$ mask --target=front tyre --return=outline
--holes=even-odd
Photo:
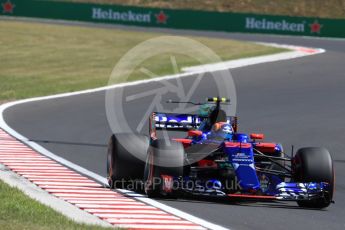
[[[293,179],[297,182],[325,182],[329,183],[329,191],[325,192],[323,198],[316,199],[310,200],[297,201],[298,205],[301,207],[322,209],[328,207],[332,201],[334,189],[334,171],[333,162],[330,154],[328,150],[324,148],[309,147],[307,148],[302,148],[297,151],[296,155],[293,160]]]

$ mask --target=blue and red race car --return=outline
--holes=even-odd
[[[227,115],[220,105],[229,103],[229,99],[215,97],[217,98],[208,98],[206,103],[199,103],[167,101],[171,103],[190,103],[200,105],[201,113],[197,115],[193,114],[153,113],[150,118],[149,137],[143,135],[125,133],[112,135],[109,142],[107,166],[109,185],[113,188],[118,188],[142,191],[150,197],[178,197],[188,195],[198,196],[225,197],[232,199],[278,200],[295,201],[302,207],[321,209],[327,207],[333,202],[334,182],[334,169],[331,156],[327,149],[312,147],[302,148],[288,157],[280,144],[263,142],[264,135],[253,133],[249,135],[238,132],[237,117]],[[185,138],[159,138],[157,133],[162,132],[164,137],[168,131],[187,131]]]

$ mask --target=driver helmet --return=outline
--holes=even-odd
[[[227,138],[229,134],[231,134],[233,133],[233,129],[231,125],[226,122],[218,122],[213,125],[211,132],[213,135],[214,136],[222,137],[223,138]]]

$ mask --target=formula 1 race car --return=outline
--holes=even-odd
[[[144,192],[149,197],[178,197],[186,195],[198,196],[225,197],[232,199],[249,199],[271,201],[277,200],[296,201],[300,207],[321,209],[327,207],[333,202],[334,180],[334,170],[331,156],[327,149],[312,147],[302,148],[288,156],[284,152],[281,144],[263,142],[264,135],[255,133],[249,135],[238,132],[237,116],[227,116],[221,105],[230,103],[229,99],[215,97],[217,98],[208,98],[206,103],[200,103],[168,101],[170,103],[188,103],[200,105],[200,110],[199,114],[152,113],[149,122],[149,137],[138,134],[115,134],[111,136],[108,149],[107,166],[108,179],[110,187],[140,191]],[[183,138],[158,138],[157,132],[184,131],[188,134]]]

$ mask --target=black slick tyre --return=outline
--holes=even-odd
[[[109,141],[107,155],[107,167],[108,183],[111,188],[126,188],[128,184],[138,180],[142,180],[145,166],[145,162],[146,158],[147,150],[149,146],[149,139],[145,135],[126,133],[116,134],[112,135]]]
[[[148,150],[147,158],[145,168],[144,174],[145,192],[150,198],[158,197],[162,197],[162,186],[163,182],[162,179],[162,175],[166,175],[174,177],[178,177],[183,176],[184,161],[184,157],[185,153],[182,144],[177,142],[171,141],[159,140],[155,140],[151,145]]]
[[[293,178],[295,182],[325,182],[329,183],[330,187],[330,191],[325,193],[323,197],[319,199],[307,200],[303,200],[297,202],[300,207],[321,209],[329,206],[332,201],[334,189],[334,173],[333,162],[330,154],[328,150],[324,148],[309,147],[307,148],[302,148],[298,150],[293,160]]]

